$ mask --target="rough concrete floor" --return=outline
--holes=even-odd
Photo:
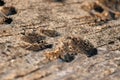
[[[120,78],[120,27],[119,10],[120,12],[119,6],[120,2],[116,2],[119,0],[95,0],[97,1],[91,0],[64,0],[66,1],[60,0],[4,0],[5,3],[4,6],[14,6],[17,12],[16,14],[7,16],[13,20],[11,23],[7,24],[6,23],[0,24],[0,80],[119,80]],[[88,45],[87,41],[90,43]],[[109,6],[112,5],[113,7]]]

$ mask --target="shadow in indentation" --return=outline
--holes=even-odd
[[[110,15],[113,20],[115,20],[116,19],[115,14],[116,13],[110,12],[109,13]]]
[[[89,49],[91,50],[87,51],[87,56],[90,57],[94,56],[98,54],[98,50],[96,48],[92,48],[94,49]]]
[[[110,44],[111,44],[111,45],[115,43],[114,41],[110,41],[110,42],[107,43]]]
[[[94,7],[94,10],[97,12],[102,13],[104,10],[102,7],[97,5],[97,6]]]
[[[59,57],[59,59],[63,61],[64,62],[70,62],[74,60],[75,59],[75,55],[77,54],[71,54],[67,53],[64,55]]]
[[[95,48],[93,44],[88,40],[84,40],[80,38],[76,38],[75,37],[71,38],[72,40],[72,45],[73,43],[75,47],[74,50],[75,48],[77,52],[77,49],[79,53],[83,53],[87,55],[89,57],[91,57],[97,54],[98,54],[97,48]]]
[[[64,2],[66,0],[54,0],[54,2]]]
[[[1,10],[6,16],[13,15],[17,13],[16,9],[15,8],[11,6],[12,7],[3,7]]]
[[[6,18],[5,22],[4,20],[5,24],[9,24],[13,21],[12,18]]]
[[[37,33],[33,31],[34,32],[23,34],[25,35],[20,38],[25,42],[30,43],[27,45],[23,45],[20,47],[26,48],[24,49],[35,51],[40,51],[46,49],[54,47],[53,46],[53,44],[51,44],[47,43],[45,39],[46,37]]]
[[[3,6],[5,3],[3,0],[0,0],[0,6]]]

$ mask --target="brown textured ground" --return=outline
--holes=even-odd
[[[0,25],[0,80],[119,80],[120,78],[120,23],[119,14],[120,8],[119,4],[120,4],[119,0],[64,0],[66,1],[60,0],[57,3],[57,0],[4,0],[5,3],[4,6],[14,6],[17,11],[17,14],[7,16],[14,20],[10,24],[6,24],[7,21],[5,21],[1,18],[3,22]],[[96,48],[98,52],[96,55]],[[6,16],[3,17],[6,18]]]

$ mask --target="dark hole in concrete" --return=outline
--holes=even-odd
[[[105,10],[103,8],[99,6],[95,6],[94,10],[97,12],[101,13]]]
[[[13,20],[11,18],[7,18],[5,21],[6,24],[10,24]]]
[[[54,0],[54,2],[64,2],[66,0]]]
[[[91,57],[98,54],[98,52],[96,48],[94,48],[88,51],[87,52],[88,57]]]
[[[110,2],[111,2],[111,0],[107,0]]]
[[[120,37],[116,38],[120,41]]]
[[[6,33],[6,30],[3,30],[3,33]]]
[[[11,6],[10,11],[8,15],[13,15],[17,13],[16,9],[13,7],[12,8]]]
[[[52,48],[54,46],[51,44],[47,44],[49,45],[45,45],[45,48]]]
[[[5,3],[3,0],[0,0],[0,6],[3,6]]]
[[[109,12],[112,19],[117,19],[115,17],[115,13],[111,12]]]
[[[110,41],[110,42],[107,43],[109,44],[114,44],[114,41]]]
[[[101,21],[97,24],[100,25],[101,25],[101,26],[109,21],[110,20],[105,19],[107,20],[99,20]]]
[[[70,54],[69,53],[65,54],[62,58],[61,55],[59,58],[64,62],[70,62],[74,60],[75,59],[75,55],[74,54]]]

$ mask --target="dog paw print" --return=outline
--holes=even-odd
[[[2,0],[0,0],[0,24],[9,24],[13,21],[11,17],[8,16],[13,15],[17,13],[16,9],[14,8],[16,7],[10,6],[4,6],[5,2]]]
[[[59,59],[64,62],[71,62],[76,58],[77,54],[84,54],[88,57],[93,57],[91,56],[97,55],[97,50],[89,41],[81,39],[82,38],[76,37],[67,37],[69,38],[64,38],[66,39],[62,40],[62,45],[58,47],[59,48],[52,52],[49,52],[45,54],[47,60],[48,59],[50,61],[57,59]]]
[[[92,43],[91,44],[88,40],[84,40],[80,38],[73,37],[69,38],[71,39],[71,43],[70,43],[73,47],[73,49],[79,53],[83,53],[87,55],[88,57],[92,57],[93,56],[98,54],[96,53],[98,53],[96,48],[94,47]]]

